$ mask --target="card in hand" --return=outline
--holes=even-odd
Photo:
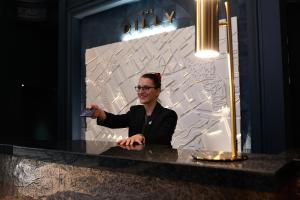
[[[93,116],[94,112],[95,114],[96,109],[85,109],[81,112],[80,116],[83,117],[89,117]]]

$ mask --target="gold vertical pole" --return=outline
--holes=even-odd
[[[225,2],[226,17],[227,25],[227,52],[229,56],[228,60],[229,62],[229,76],[230,100],[230,104],[231,124],[231,140],[232,158],[234,161],[237,157],[237,139],[236,118],[236,113],[235,94],[234,73],[234,62],[232,33],[231,14],[231,9],[230,0],[229,0]]]

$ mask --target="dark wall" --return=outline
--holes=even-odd
[[[0,141],[2,142],[26,145],[45,143],[50,146],[55,146],[56,141],[57,127],[56,123],[57,117],[57,56],[58,28],[58,8],[57,1],[33,1],[27,4],[21,1],[7,1],[2,1],[1,10],[4,27],[2,33],[2,52],[5,52],[1,64],[1,84],[3,112],[4,113],[3,136]],[[47,13],[45,17],[37,15],[26,19],[26,15],[20,15],[20,10],[25,7],[32,9],[46,9]]]
[[[12,91],[13,85],[15,85],[15,81],[14,77],[9,77],[10,72],[14,61],[13,56],[8,56],[14,54],[14,49],[13,45],[15,43],[13,39],[15,34],[15,27],[13,19],[14,13],[14,1],[1,1],[0,6],[0,18],[2,26],[2,30],[0,34],[1,50],[2,53],[0,55],[1,60],[0,64],[1,68],[0,88],[1,94],[1,104],[6,106],[2,106],[2,113],[6,113],[5,120],[2,121],[1,126],[4,130],[3,129],[2,140],[11,136],[7,132],[7,126],[12,126],[11,120],[18,120],[18,116],[14,114],[9,113],[17,113],[18,108],[9,102],[13,102],[15,98],[11,97],[15,95],[18,96],[18,91]]]
[[[285,44],[286,30],[283,26],[287,23],[284,11],[286,2],[278,0],[271,1],[263,0],[250,1],[244,0],[239,0],[239,35],[244,35],[239,37],[240,69],[242,126],[242,131],[251,134],[251,151],[255,153],[279,153],[291,147],[290,141],[292,140],[291,136],[290,121],[292,116],[289,111],[288,100],[289,91],[288,80],[288,76],[286,64],[286,51]]]
[[[175,16],[172,23],[176,25],[177,29],[190,26],[195,25],[195,2],[188,0],[143,0],[138,2],[128,4],[91,15],[86,16],[80,20],[81,24],[80,36],[81,40],[81,47],[83,50],[107,44],[109,44],[121,41],[121,36],[123,33],[124,26],[129,23],[134,30],[134,21],[138,18],[139,22],[138,23],[139,29],[141,29],[141,20],[142,16],[141,11],[146,10],[153,9],[153,13],[157,16],[158,20],[163,21],[167,21],[165,14],[166,11],[175,11]],[[232,16],[236,16],[238,11],[238,5],[236,0],[234,0],[232,8]],[[147,21],[148,26],[154,25],[152,16],[147,16],[146,14],[145,18]],[[219,19],[225,19],[224,6],[221,6]]]
[[[125,24],[130,23],[134,30],[134,22],[137,16],[139,21],[138,25],[141,30],[141,20],[142,16],[141,11],[149,9],[153,9],[154,13],[160,21],[166,21],[165,13],[166,9],[170,11],[175,10],[175,17],[172,24],[176,24],[178,28],[194,25],[194,12],[190,12],[190,10],[186,10],[185,5],[188,5],[188,2],[184,1],[180,3],[174,3],[174,1],[168,0],[161,1],[157,0],[142,0],[144,1],[129,4],[118,7],[83,18],[81,28],[82,48],[85,49],[121,41],[121,37]],[[152,16],[144,16],[149,26],[153,25],[153,21]]]
[[[285,62],[287,84],[286,85],[287,91],[286,91],[288,116],[287,114],[289,132],[288,137],[288,146],[291,148],[300,148],[300,144],[299,119],[300,108],[299,104],[300,100],[299,96],[300,86],[300,48],[299,50],[300,42],[300,32],[297,26],[298,22],[300,18],[300,0],[289,0],[284,4],[282,6],[282,18],[283,30],[285,33],[285,52],[286,64]]]

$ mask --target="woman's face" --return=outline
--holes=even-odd
[[[141,77],[139,80],[138,85],[137,87],[139,88],[137,92],[138,96],[139,99],[141,104],[150,104],[156,101],[160,93],[160,88],[155,88],[155,87],[154,83],[152,79],[146,78]]]

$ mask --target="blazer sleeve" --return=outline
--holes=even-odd
[[[110,128],[124,128],[129,127],[130,120],[129,117],[129,113],[127,112],[126,114],[116,115],[113,114],[108,112],[105,112],[107,117],[106,118],[105,120],[101,120],[100,118],[97,118],[97,124],[103,126]]]
[[[177,123],[177,121],[178,117],[175,111],[171,110],[170,111],[166,118],[165,123],[162,124],[161,129],[163,130],[161,130],[163,134],[166,134],[166,137],[162,137],[162,140],[158,142],[161,142],[163,144],[170,144],[172,139],[172,134],[173,136]]]

